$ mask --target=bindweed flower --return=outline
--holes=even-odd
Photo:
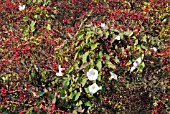
[[[114,79],[117,80],[118,78],[117,79],[118,76],[114,73],[110,72],[111,76],[110,79]]]
[[[101,27],[104,28],[106,26],[105,23],[101,23]]]
[[[139,65],[142,61],[141,57],[139,57],[136,61],[137,65]]]
[[[120,36],[118,36],[120,35],[116,36],[115,40],[120,40]]]
[[[131,66],[130,72],[133,72],[136,68],[134,65],[132,68]]]
[[[61,68],[61,65],[59,65],[58,70],[59,68],[59,72],[60,72],[66,68]]]
[[[82,88],[80,86],[79,91],[82,92]]]
[[[142,58],[140,57],[136,59],[133,64],[133,67],[131,67],[130,72],[133,72],[136,68],[142,61]]]
[[[61,65],[58,66],[59,72],[55,74],[58,76],[62,76],[63,75],[62,70],[66,69],[65,68],[61,68]]]
[[[157,49],[156,47],[155,47],[152,48],[156,53]]]
[[[20,11],[21,11],[25,9],[25,5],[20,6],[22,5],[20,5],[18,6]]]
[[[87,75],[88,79],[92,81],[92,80],[96,80],[98,77],[98,71],[95,69],[90,69],[87,73]]]
[[[135,67],[137,67],[137,65],[138,65],[136,61],[133,63],[134,68]]]
[[[104,29],[107,29],[108,28],[105,23],[101,23],[101,27]]]
[[[100,87],[95,83],[93,83],[93,84],[89,86],[89,92],[93,94],[95,94],[97,91],[102,89],[101,85]]]
[[[62,76],[64,74],[61,72],[56,73],[57,76]]]

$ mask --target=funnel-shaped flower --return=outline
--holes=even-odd
[[[58,66],[59,72],[55,74],[58,76],[62,76],[63,74],[64,73],[60,72],[66,68],[61,68],[61,65]]]
[[[18,6],[20,11],[21,11],[25,9],[25,5],[20,6],[22,5],[20,5]]]
[[[156,47],[155,47],[152,48],[156,53],[157,49]]]
[[[141,57],[138,58],[138,60],[137,58],[135,62],[139,65],[142,61]]]
[[[119,35],[117,36],[116,36],[115,40],[120,40],[121,37]]]
[[[134,65],[132,68],[131,66],[130,72],[133,72],[136,68]]]
[[[142,61],[142,58],[140,57],[138,58],[134,61],[133,65],[130,70],[130,72],[133,72],[136,68]]]
[[[101,85],[100,87],[95,83],[93,83],[93,84],[89,86],[89,92],[93,94],[97,92],[97,91],[102,89]]]
[[[110,71],[111,77],[109,78],[117,80],[118,79],[116,74],[111,72]]]
[[[58,70],[59,68],[59,72],[60,72],[66,68],[61,68],[61,65],[59,65]]]
[[[98,77],[98,71],[95,69],[90,69],[87,73],[87,75],[88,79],[92,81],[92,80],[96,80]]]

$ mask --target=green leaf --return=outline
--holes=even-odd
[[[32,72],[31,75],[32,78],[34,78],[35,74],[35,72]]]
[[[43,1],[41,0],[36,1],[39,3]]]
[[[85,79],[83,79],[81,83],[82,85],[82,87],[84,87],[87,81],[86,77]]]
[[[74,57],[74,60],[76,60],[79,53],[80,52],[77,52]]]
[[[133,61],[129,60],[126,65],[127,66],[131,65],[133,63],[131,62]]]
[[[30,5],[32,2],[32,0],[27,0],[27,4]]]
[[[77,37],[78,40],[82,40],[84,36],[84,32],[82,31],[78,33],[76,37]]]
[[[81,92],[78,92],[75,97],[74,101],[77,101],[81,94]]]
[[[46,77],[47,70],[44,70],[41,74],[43,79],[45,79],[45,75]]]
[[[137,66],[138,71],[142,72],[144,67],[145,67],[145,65],[143,61],[141,64]]]
[[[145,55],[143,54],[142,54],[141,57],[143,60]]]
[[[71,65],[68,70],[68,73],[71,73],[74,69],[73,65],[72,67]]]
[[[47,30],[51,30],[51,25],[49,23],[46,28]]]
[[[143,61],[141,64],[142,68],[146,67],[145,66],[145,63]]]
[[[33,114],[33,107],[29,108],[26,112],[26,114]],[[4,114],[3,112],[2,114]]]
[[[31,21],[30,28],[31,26],[31,32],[34,32],[35,31],[35,27],[34,27],[36,23],[36,21]]]
[[[103,56],[107,57],[106,58],[106,60],[110,60],[110,55],[107,54]]]
[[[73,99],[74,96],[72,92],[71,92],[69,96],[69,99]]]
[[[45,92],[43,92],[39,91],[38,93],[38,97],[39,97],[43,96]]]
[[[83,89],[86,91],[84,92],[89,93],[89,91],[88,87]]]
[[[80,45],[80,49],[84,49],[84,46],[87,44],[83,41]]]
[[[28,36],[29,35],[29,31],[30,30],[26,29],[24,31],[24,36]]]
[[[135,41],[134,45],[137,45],[138,43],[138,39],[135,39]]]
[[[35,3],[38,1],[36,0],[31,1],[34,3]]]
[[[116,56],[114,60],[117,64],[118,63],[120,62],[117,56]]]
[[[86,43],[88,43],[91,36],[91,33],[88,32],[85,37],[86,39]]]
[[[98,75],[98,76],[97,80],[100,81],[101,81],[101,75]]]
[[[34,15],[34,18],[37,19],[38,17],[38,15]]]
[[[146,35],[144,36],[143,36],[141,40],[147,43]]]
[[[49,0],[44,0],[43,5],[44,6],[45,6],[51,1]]]
[[[26,22],[30,19],[27,17],[23,17],[23,21]]]
[[[87,56],[89,55],[89,51],[87,51],[86,53],[85,51],[85,55],[84,53],[82,57],[82,61],[84,64],[87,60]]]
[[[99,71],[100,69],[101,71],[102,66],[102,63],[99,59],[96,65]]]
[[[75,110],[74,109],[73,114],[77,114],[79,113]]]
[[[80,99],[76,104],[76,106],[81,106],[83,103]]]
[[[91,102],[90,101],[86,101],[88,102],[85,102],[85,106],[92,106]]]
[[[91,50],[93,50],[101,43],[93,43],[95,44],[91,44]]]
[[[109,68],[116,69],[116,65],[113,64],[109,61],[106,62],[106,63]]]
[[[107,31],[104,33],[107,38],[109,36],[109,32]]]
[[[145,47],[142,43],[141,46],[141,48],[144,49],[146,49],[146,45]]]
[[[60,92],[61,98],[64,98],[65,96],[65,90],[63,88]]]
[[[67,89],[70,82],[71,81],[67,78],[65,78],[62,84],[65,90]]]
[[[128,35],[133,34],[133,31],[127,31],[123,33],[125,34],[123,35],[130,36]]]
[[[111,29],[111,31],[118,33],[119,33],[119,30],[117,29]]]
[[[101,50],[99,53],[99,58],[102,58],[103,54]]]

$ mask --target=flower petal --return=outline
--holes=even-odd
[[[120,40],[120,36],[118,36],[120,35],[116,36],[115,40]]]
[[[136,68],[134,65],[132,68],[131,66],[130,72],[133,72]]]
[[[98,90],[102,89],[101,85],[100,87],[95,83],[93,83],[93,84],[89,86],[89,92],[93,94],[97,92]]]
[[[142,61],[141,57],[139,57],[136,61],[138,65],[139,65]]]
[[[87,76],[89,80],[96,80],[98,77],[98,71],[95,69],[91,69],[87,72]]]
[[[111,77],[109,78],[117,80],[118,79],[116,74],[111,72],[110,71]]]
[[[60,72],[56,73],[57,76],[61,76],[64,75]]]

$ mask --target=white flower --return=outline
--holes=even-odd
[[[134,71],[138,65],[142,62],[142,58],[140,57],[136,59],[133,64],[133,67],[131,67],[130,72]]]
[[[158,106],[158,104],[159,103],[155,102],[154,101],[153,106]]]
[[[118,36],[120,35],[116,36],[115,40],[120,40],[120,36]]]
[[[139,65],[142,61],[141,57],[139,57],[136,61],[137,64]]]
[[[58,70],[59,68],[59,72],[60,72],[66,68],[61,68],[61,65],[59,65]]]
[[[21,11],[25,9],[25,5],[20,6],[22,5],[20,5],[18,6],[20,11]]]
[[[138,65],[136,61],[133,63],[134,68],[135,67]]]
[[[133,72],[136,68],[134,65],[132,68],[131,66],[130,72]]]
[[[109,78],[117,80],[118,79],[116,74],[111,72],[110,71],[111,77]]]
[[[128,35],[131,36],[133,35],[133,32],[132,32]]]
[[[80,86],[79,91],[82,92],[82,88]]]
[[[104,28],[106,27],[105,23],[101,23],[101,27]]]
[[[105,23],[101,23],[101,27],[104,29],[108,29],[108,27]]]
[[[59,72],[55,74],[58,76],[62,76],[63,74],[64,73],[60,72],[66,68],[61,68],[61,65],[58,66]]]
[[[57,76],[62,76],[64,74],[61,72],[56,73]]]
[[[100,87],[95,83],[93,83],[93,84],[89,86],[89,92],[93,94],[97,92],[97,91],[102,89],[101,85]]]
[[[152,48],[156,53],[157,49],[156,47],[155,47]]]
[[[92,80],[96,80],[98,77],[98,71],[95,69],[90,69],[87,73],[87,75],[88,79],[92,81]]]

